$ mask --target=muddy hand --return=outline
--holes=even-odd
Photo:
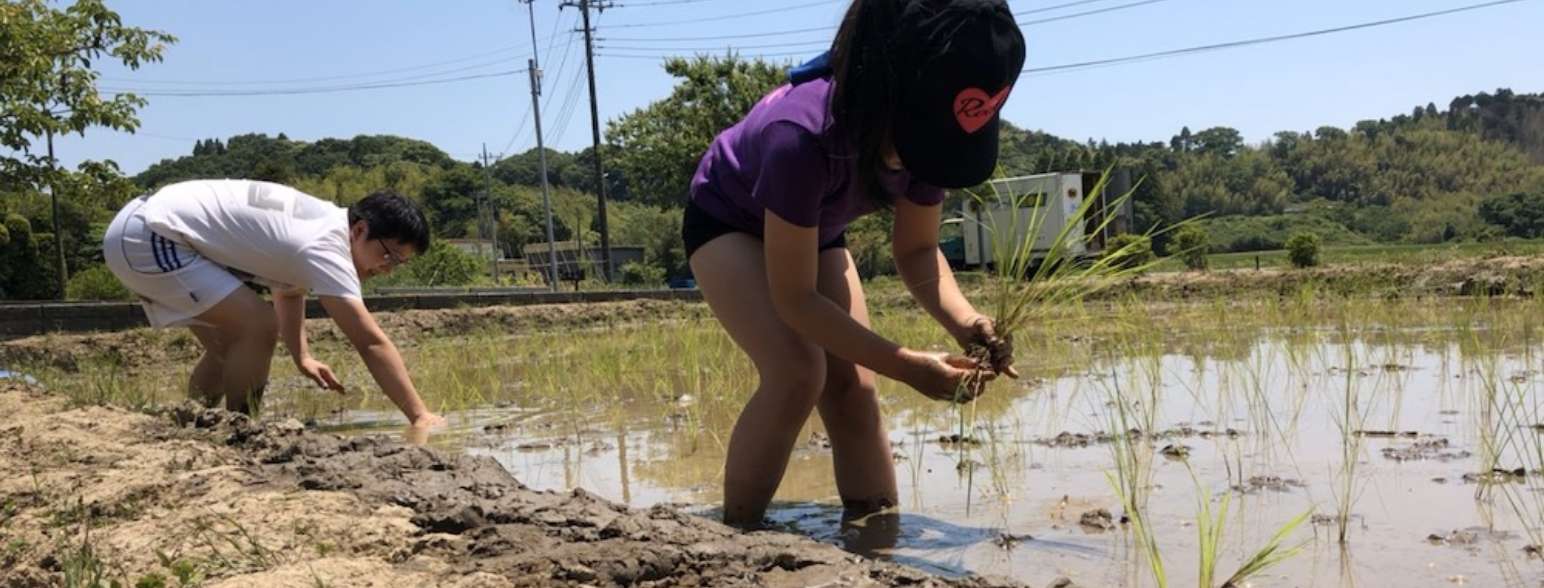
[[[976,346],[984,348],[989,359],[991,369],[996,373],[1005,375],[1017,379],[1020,375],[1014,367],[1013,346],[1011,334],[1005,337],[997,335],[993,319],[983,316],[977,316],[971,323],[969,341],[964,343],[967,349]]]
[[[986,383],[995,377],[995,373],[981,365],[977,360],[968,357],[938,352],[909,352],[912,368],[904,379],[906,383],[927,397],[937,400],[962,402],[972,400],[984,391]]]
[[[322,388],[344,393],[345,389],[328,365],[308,357],[297,362],[297,366],[302,373]]]

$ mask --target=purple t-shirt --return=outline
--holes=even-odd
[[[786,221],[802,227],[819,227],[819,240],[823,245],[838,236],[853,220],[876,209],[856,178],[856,157],[847,150],[834,150],[827,128],[830,80],[821,78],[794,86],[784,85],[765,96],[742,121],[720,133],[701,160],[691,185],[691,200],[705,212],[732,227],[759,236],[763,233],[765,211],[769,210]],[[935,205],[944,201],[944,190],[912,179],[908,172],[884,170],[880,176],[880,183],[891,196],[903,195],[912,202],[922,205]]]

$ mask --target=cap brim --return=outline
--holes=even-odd
[[[916,179],[941,188],[956,189],[976,186],[990,179],[995,170],[999,152],[1000,117],[996,115],[973,134],[961,134],[957,128],[930,129],[929,124],[956,124],[951,117],[926,117],[932,120],[900,114],[894,125],[894,144],[905,169]]]

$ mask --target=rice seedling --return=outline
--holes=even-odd
[[[1156,585],[1160,588],[1167,588],[1168,578],[1161,550],[1151,523],[1147,516],[1146,493],[1151,484],[1152,447],[1149,436],[1127,434],[1134,429],[1137,421],[1132,415],[1135,404],[1126,395],[1120,383],[1118,375],[1112,372],[1109,404],[1112,409],[1108,414],[1109,428],[1113,436],[1110,444],[1114,466],[1113,472],[1106,472],[1106,479],[1121,504],[1140,553],[1146,563]]]
[[[1060,227],[1047,226],[1061,197],[1040,192],[1017,192],[999,188],[999,182],[988,182],[989,194],[969,193],[979,220],[990,236],[991,262],[981,288],[987,312],[993,317],[994,339],[972,342],[965,354],[997,374],[1013,374],[1013,341],[1019,332],[1065,311],[1079,313],[1083,299],[1142,273],[1156,264],[1156,260],[1141,260],[1138,255],[1146,243],[1131,240],[1093,259],[1083,258],[1081,244],[1086,234],[1104,234],[1136,189],[1111,199],[1105,198],[1112,172],[1107,170]],[[970,509],[974,469],[969,467],[971,447],[980,443],[974,437],[977,406],[975,400],[986,382],[973,376],[962,383],[955,393],[956,441],[959,451],[958,464],[966,474],[967,514]],[[1154,228],[1141,235],[1148,244],[1152,237],[1177,227]],[[1046,247],[1040,248],[1042,234],[1053,235]]]
[[[1537,474],[1544,466],[1544,435],[1539,432],[1541,412],[1537,403],[1533,379],[1526,373],[1506,374],[1506,364],[1495,349],[1485,350],[1485,345],[1476,338],[1475,345],[1482,350],[1476,363],[1481,390],[1479,423],[1481,483],[1476,487],[1475,500],[1485,500],[1494,496],[1496,489],[1533,547],[1544,546],[1544,485]],[[1526,370],[1533,365],[1532,347],[1525,343],[1521,366]],[[1493,473],[1521,470],[1525,475],[1494,479]],[[1531,333],[1531,328],[1524,328],[1524,334]]]
[[[980,289],[994,323],[995,334],[1008,345],[992,348],[986,345],[974,345],[967,353],[1000,373],[1008,371],[1013,335],[1059,312],[1079,305],[1088,297],[1150,270],[1158,261],[1141,259],[1142,242],[1130,241],[1089,260],[1080,247],[1086,234],[1104,234],[1135,193],[1136,185],[1125,194],[1106,198],[1111,174],[1107,169],[1061,227],[1046,227],[1059,196],[1035,192],[1017,193],[1000,189],[995,181],[987,184],[991,194],[970,192],[973,207],[990,236],[991,260]],[[1162,228],[1154,227],[1139,235],[1147,240],[1186,225],[1189,221]],[[1040,247],[1041,235],[1053,235],[1045,247]]]
[[[1198,587],[1203,588],[1213,588],[1220,585],[1215,581],[1220,551],[1224,541],[1226,524],[1233,492],[1224,492],[1217,510],[1213,510],[1206,489],[1191,469],[1190,474],[1195,485],[1197,500],[1196,526],[1198,533],[1199,558],[1198,567]],[[1241,564],[1237,570],[1220,583],[1221,588],[1236,588],[1244,585],[1247,580],[1282,562],[1295,556],[1307,545],[1305,541],[1289,547],[1284,547],[1283,542],[1308,519],[1313,511],[1307,511],[1290,520],[1276,531],[1268,541]]]
[[[1339,400],[1330,404],[1334,409],[1331,414],[1341,440],[1341,451],[1338,471],[1333,474],[1335,487],[1334,496],[1336,511],[1334,516],[1337,532],[1337,541],[1342,545],[1348,543],[1352,510],[1365,486],[1359,473],[1365,438],[1364,434],[1370,413],[1371,397],[1364,402],[1361,390],[1357,383],[1357,354],[1349,325],[1341,323],[1339,345],[1342,352],[1343,366],[1338,369],[1345,377]],[[1378,391],[1375,385],[1370,392],[1375,397]]]

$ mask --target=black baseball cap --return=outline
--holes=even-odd
[[[906,169],[916,178],[942,188],[962,188],[977,185],[989,179],[995,169],[999,151],[999,110],[1017,81],[1025,60],[1025,40],[1005,0],[903,0],[892,46],[900,96],[893,127],[895,147]]]

